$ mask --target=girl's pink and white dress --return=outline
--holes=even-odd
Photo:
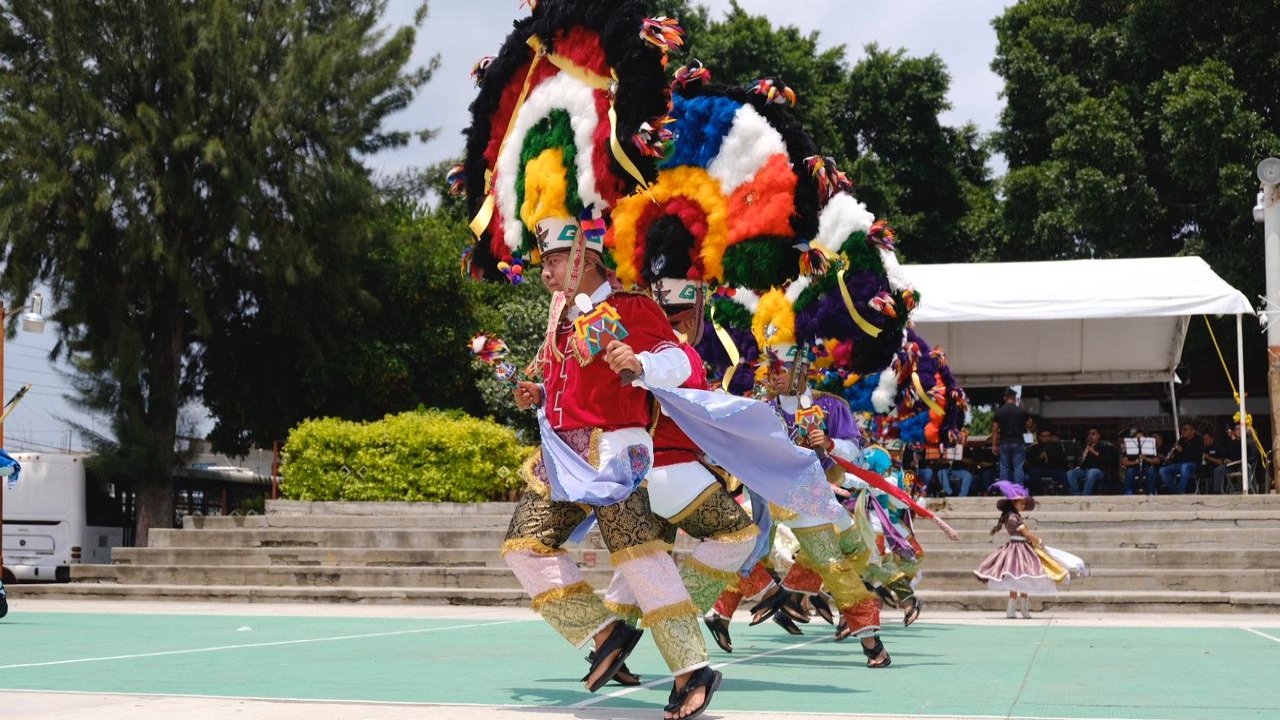
[[[1010,514],[1005,522],[1005,528],[1011,538],[1004,545],[985,559],[973,574],[990,589],[1014,592],[1030,595],[1056,595],[1058,585],[1069,581],[1072,570],[1080,575],[1087,574],[1087,568],[1080,559],[1063,553],[1074,560],[1073,566],[1065,566],[1046,551],[1042,556],[1017,530],[1025,523],[1017,512]],[[1047,565],[1044,556],[1049,556]]]

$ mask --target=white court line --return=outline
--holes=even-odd
[[[121,655],[30,663],[0,665],[0,670],[73,664],[91,662],[177,655],[252,648],[279,646],[391,636],[428,633],[439,631],[474,628],[525,622],[531,622],[526,620],[513,620],[487,623],[477,623],[437,628],[429,628],[331,637],[244,644]]]
[[[1280,638],[1270,635],[1248,627],[1241,627],[1241,629],[1279,643],[1280,643]]]
[[[569,705],[568,708],[573,709],[588,707],[607,700],[625,696],[640,690],[651,688],[669,681],[671,677],[666,676],[641,685],[616,691],[602,696],[595,697]],[[820,642],[827,641],[831,639],[823,636],[811,640],[713,665],[710,667],[717,669],[784,652]]]

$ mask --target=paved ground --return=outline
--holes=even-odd
[[[470,720],[659,719],[670,681],[650,640],[643,641],[629,665],[651,682],[636,690],[610,686],[593,696],[582,690],[583,654],[570,648],[527,610],[508,608],[121,603],[22,601],[0,625],[0,718],[20,720],[219,718],[290,720],[440,718]],[[726,679],[707,718],[839,718],[1022,719],[1229,720],[1279,717],[1280,616],[1163,616],[1043,614],[1032,620],[929,611],[913,628],[889,627],[885,636],[895,664],[885,672],[865,669],[855,645],[832,643],[829,626],[815,620],[804,637],[788,637],[770,622],[756,628],[734,623],[735,654],[712,652]]]

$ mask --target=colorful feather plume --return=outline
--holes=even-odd
[[[474,64],[470,72],[474,85],[478,88],[482,86],[484,82],[485,73],[496,57],[492,55],[486,55]]]
[[[780,80],[770,77],[766,77],[750,83],[747,88],[749,92],[763,96],[767,103],[795,107],[797,102],[797,97],[795,92]]]
[[[893,297],[887,292],[882,291],[867,301],[867,306],[872,309],[888,317],[896,319],[898,316]]]
[[[825,275],[830,268],[830,261],[821,248],[806,243],[798,246],[801,251],[799,260],[800,272],[802,276],[818,276]]]
[[[461,163],[457,163],[450,166],[446,174],[446,181],[448,185],[448,191],[450,195],[459,196],[465,192],[465,181],[466,183],[465,166]]]
[[[872,246],[892,252],[894,250],[896,235],[895,231],[883,220],[878,220],[867,230],[867,240]]]
[[[843,171],[839,170],[833,158],[826,156],[814,155],[807,157],[804,161],[809,172],[816,179],[821,200],[824,206],[835,195],[842,192],[848,193],[852,191],[853,183]]]
[[[666,51],[684,45],[684,32],[676,19],[663,16],[652,18],[644,18],[639,35],[646,41]]]
[[[517,373],[516,367],[507,360],[509,353],[509,346],[500,338],[494,335],[478,334],[470,340],[468,347],[471,354],[477,361],[492,368],[499,380],[509,384],[513,384]]]
[[[633,135],[632,140],[636,148],[647,157],[659,158],[664,157],[668,146],[673,137],[673,133],[666,126],[674,120],[669,116],[662,116],[650,122],[642,123],[638,132]]]
[[[682,66],[675,71],[673,83],[678,89],[685,89],[691,85],[707,84],[711,82],[711,71],[699,60],[695,59],[688,65]]]

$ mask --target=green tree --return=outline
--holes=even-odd
[[[1263,252],[1249,212],[1257,186],[1252,173],[1258,159],[1280,152],[1280,76],[1273,35],[1259,29],[1280,27],[1280,4],[1237,0],[1205,5],[1164,0],[1030,0],[1010,7],[994,23],[999,41],[993,69],[1004,78],[1006,103],[995,144],[1009,161],[997,231],[991,233],[983,255],[996,259],[1201,255],[1229,281],[1250,295],[1261,290],[1261,274],[1250,270]]]
[[[864,48],[865,55],[848,73],[846,96],[838,111],[838,126],[844,139],[843,156],[854,159],[849,169],[857,185],[855,192],[875,215],[889,219],[913,263],[961,262],[969,260],[977,245],[983,215],[994,201],[993,186],[986,164],[990,155],[986,142],[972,122],[958,128],[943,125],[939,116],[951,107],[946,97],[951,81],[944,62],[935,54],[919,58],[906,56],[905,50],[887,51],[872,43]]]
[[[352,259],[351,271],[358,279],[358,286],[367,290],[347,317],[330,323],[340,338],[320,345],[298,335],[311,331],[308,323],[280,325],[263,313],[242,317],[226,341],[205,351],[202,396],[217,421],[210,438],[217,447],[237,453],[284,439],[290,428],[307,418],[332,416],[354,421],[372,420],[421,406],[462,409],[478,415],[485,409],[473,373],[468,371],[468,341],[479,328],[475,315],[476,290],[460,275],[459,258],[468,234],[465,224],[445,213],[432,211],[404,192],[388,192],[361,254]],[[270,346],[271,352],[255,352]]]
[[[387,116],[407,106],[431,69],[405,70],[414,44],[415,29],[379,30],[385,3],[379,0],[299,0],[277,3],[236,0],[105,3],[21,0],[0,5],[0,232],[6,252],[0,292],[23,298],[38,281],[51,286],[65,351],[89,358],[89,371],[116,383],[115,423],[130,430],[117,438],[134,464],[139,490],[138,542],[145,543],[149,528],[173,523],[169,485],[179,407],[201,397],[206,358],[253,319],[266,327],[290,328],[289,341],[304,339],[318,351],[339,347],[330,330],[368,299],[350,270],[378,213],[377,195],[360,156],[406,142],[408,135],[382,129]],[[266,340],[245,352],[271,353],[279,349]],[[241,390],[252,393],[259,385],[241,377]]]

